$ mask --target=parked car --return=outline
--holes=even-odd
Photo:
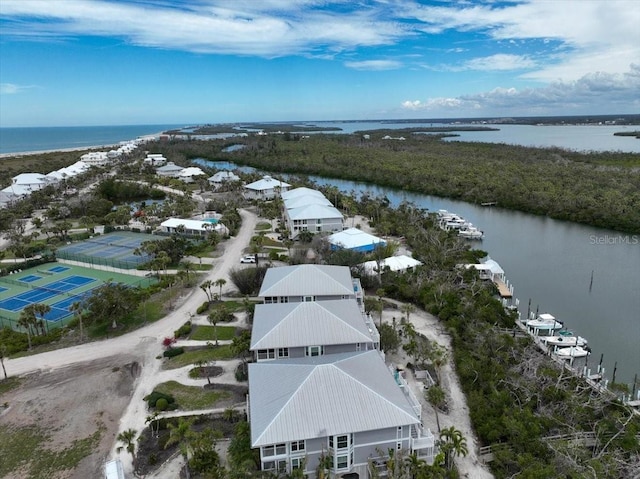
[[[240,263],[256,263],[255,255],[245,255],[240,259]]]

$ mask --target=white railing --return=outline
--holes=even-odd
[[[422,407],[420,401],[416,397],[405,378],[402,376],[401,372],[394,368],[393,365],[389,365],[388,367],[398,385],[403,391],[405,395],[409,401],[415,413],[419,419],[421,419],[422,411]]]

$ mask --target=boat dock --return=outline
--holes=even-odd
[[[512,298],[513,296],[513,292],[511,288],[507,285],[505,281],[498,277],[496,277],[492,279],[494,283],[498,289],[499,295],[500,293],[501,298]]]

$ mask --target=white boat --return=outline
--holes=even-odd
[[[559,357],[565,359],[569,359],[585,357],[591,354],[589,350],[580,346],[572,346],[565,348],[559,348],[554,351],[554,354]]]
[[[578,346],[582,347],[587,345],[587,339],[580,336],[575,336],[569,332],[563,332],[566,334],[560,334],[552,336],[541,336],[540,340],[550,346],[559,347],[565,347]],[[559,333],[563,333],[562,331]]]
[[[459,230],[458,235],[466,239],[471,239],[478,240],[482,239],[484,235],[482,231],[481,231],[470,223],[465,227]]]
[[[525,325],[533,331],[531,331],[534,335],[539,336],[541,331],[551,331],[551,332],[563,329],[563,323],[557,320],[553,315],[547,313],[543,313],[538,315],[535,319],[529,320],[525,322]],[[549,336],[545,334],[544,336]]]

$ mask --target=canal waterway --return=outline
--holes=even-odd
[[[602,353],[606,376],[610,381],[617,361],[616,382],[632,383],[635,373],[640,374],[640,235],[631,235],[504,209],[497,207],[483,207],[459,201],[412,193],[356,182],[317,177],[310,177],[319,185],[333,185],[346,192],[366,193],[378,197],[386,196],[395,207],[405,200],[434,212],[442,208],[457,213],[485,232],[485,240],[473,242],[473,247],[484,250],[503,267],[508,280],[515,286],[514,294],[520,301],[520,311],[525,317],[530,298],[532,311],[551,313],[569,329],[588,339],[592,352],[588,365],[595,369]],[[210,162],[196,160],[201,164],[221,169],[234,169],[238,166],[231,162]],[[249,168],[240,168],[245,171],[254,171]]]

